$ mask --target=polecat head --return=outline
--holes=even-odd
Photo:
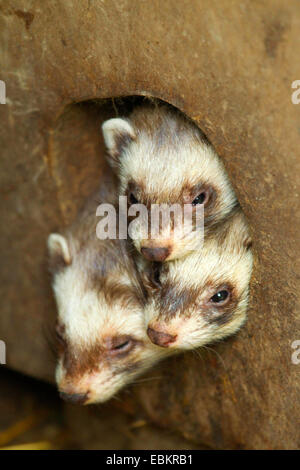
[[[65,237],[58,234],[50,234],[48,241],[50,260],[54,276],[53,286],[58,308],[57,334],[58,342],[58,362],[56,374],[57,385],[63,398],[74,403],[88,404],[107,400],[123,386],[145,370],[154,362],[162,357],[160,349],[152,344],[146,334],[143,315],[144,295],[134,268],[121,244],[107,240],[103,241],[96,240],[87,242],[75,240],[69,235]]]
[[[205,225],[209,226],[225,218],[236,203],[236,199],[222,162],[202,133],[197,127],[180,113],[166,107],[156,107],[146,106],[136,109],[128,119],[111,119],[103,123],[102,129],[108,152],[109,161],[118,174],[120,181],[120,195],[128,196],[128,205],[142,204],[148,209],[148,223],[150,218],[150,209],[154,204],[171,206],[177,203],[182,209],[184,204],[190,204],[192,212],[200,205],[204,206]],[[183,235],[180,231],[175,234],[171,216],[168,221],[164,224],[159,233],[151,237],[149,230],[150,224],[139,222],[135,224],[132,237],[135,246],[149,261],[163,261],[179,258],[198,248],[199,236],[193,223],[190,230]]]
[[[213,237],[207,237],[201,251],[193,253],[185,258],[160,265],[160,271],[151,270],[150,278],[145,270],[146,285],[151,293],[145,312],[149,338],[157,345],[174,349],[191,349],[222,338],[237,331],[244,321],[246,316],[248,290],[252,267],[252,256],[247,225],[239,209],[225,223]]]

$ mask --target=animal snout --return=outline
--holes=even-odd
[[[155,344],[162,347],[167,347],[176,340],[177,336],[166,333],[152,329],[153,328],[149,327],[148,326],[147,333],[151,341]]]
[[[72,394],[60,391],[59,396],[65,401],[74,404],[83,404],[87,401],[89,393],[74,393]]]
[[[170,252],[170,248],[166,247],[143,247],[142,249],[141,247],[141,252],[145,258],[151,261],[156,261],[161,262],[163,261],[169,256]]]

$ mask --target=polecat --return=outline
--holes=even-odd
[[[58,308],[57,334],[59,347],[56,380],[62,398],[74,403],[88,404],[107,400],[122,387],[144,371],[156,361],[165,356],[160,348],[152,344],[147,336],[144,323],[143,310],[145,301],[143,289],[136,268],[125,247],[126,241],[100,240],[96,238],[96,225],[99,220],[96,216],[97,205],[101,202],[112,202],[112,196],[116,190],[114,179],[108,179],[97,193],[90,199],[74,224],[62,235],[54,233],[49,236],[48,243],[50,258],[50,267],[53,273],[53,286]]]
[[[237,331],[245,320],[248,297],[248,291],[252,267],[252,260],[251,243],[247,224],[241,210],[237,208],[215,231],[213,235],[207,236],[202,249],[182,259],[160,264],[147,271],[143,262],[143,274],[145,285],[149,293],[149,299],[145,309],[146,328],[151,341],[160,346],[175,349],[192,349],[225,337]]]
[[[208,228],[226,218],[237,202],[234,192],[222,162],[199,128],[178,111],[166,106],[145,105],[137,108],[127,119],[116,118],[105,121],[102,126],[103,133],[108,152],[108,160],[117,173],[120,180],[119,195],[127,195],[129,204],[143,204],[149,209],[154,204],[181,205],[190,204],[194,212],[199,204],[204,206],[204,226]],[[199,235],[193,223],[190,231],[184,234],[175,235],[170,217],[170,223],[163,227],[155,238],[151,237],[147,224],[137,224],[133,242],[137,250],[147,259],[153,261],[164,261],[179,258],[191,252],[199,247]]]

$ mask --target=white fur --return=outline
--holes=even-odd
[[[71,262],[71,257],[70,252],[67,241],[66,240],[62,235],[55,233],[53,233],[49,235],[47,243],[50,256],[54,256],[56,254],[62,256],[62,257],[67,265]]]
[[[160,302],[161,289],[158,289],[150,299],[145,311],[146,324],[155,330],[164,332],[173,335],[177,335],[176,341],[170,344],[170,348],[179,349],[189,349],[196,348],[213,341],[221,339],[236,332],[245,321],[248,301],[248,292],[253,260],[251,250],[244,245],[249,238],[247,225],[241,212],[232,219],[225,241],[217,238],[212,238],[205,240],[202,250],[194,252],[185,258],[167,263],[165,270],[161,273],[160,281],[163,287],[166,283],[176,286],[178,293],[189,289],[198,291],[196,302],[190,302],[187,309],[181,314],[177,313],[170,317],[158,306],[164,303]],[[221,325],[208,322],[205,315],[204,301],[216,293],[218,287],[228,283],[232,284],[239,301],[232,313],[230,321]],[[212,315],[219,315],[220,310],[212,305],[210,311]],[[139,262],[139,267],[143,270],[143,264]]]
[[[116,136],[124,134],[129,136],[133,139],[135,138],[135,134],[133,129],[129,122],[124,119],[118,118],[114,118],[106,121],[102,124],[102,130],[106,146],[109,152],[113,152],[113,154],[116,150]]]
[[[64,334],[69,348],[75,347],[78,351],[93,348],[99,348],[100,353],[106,337],[129,335],[139,342],[136,348],[123,358],[113,357],[107,360],[103,354],[99,356],[99,369],[95,372],[86,371],[75,377],[68,377],[68,371],[64,367],[62,359],[58,362],[56,373],[56,379],[59,389],[67,393],[84,393],[89,392],[89,398],[86,404],[106,401],[112,397],[121,388],[156,362],[172,353],[171,351],[164,351],[151,343],[147,336],[145,328],[142,304],[134,297],[126,303],[116,300],[114,305],[108,306],[100,286],[97,290],[89,284],[83,264],[79,259],[80,253],[72,256],[72,263],[63,270],[58,272],[54,278],[53,286],[58,309],[58,315],[59,323],[65,326]],[[115,268],[110,274],[113,281],[128,286],[132,287],[132,278],[126,270],[120,258],[120,266]],[[118,373],[117,369],[125,366],[130,362],[137,362],[137,366],[130,371]],[[68,240],[60,236],[61,246],[68,247]],[[79,352],[78,361],[82,360]]]
[[[191,187],[200,183],[211,185],[215,188],[217,195],[217,202],[214,215],[219,219],[226,217],[236,202],[236,198],[223,164],[211,145],[197,137],[195,127],[185,121],[180,115],[162,107],[156,109],[142,108],[137,111],[128,120],[116,119],[110,120],[103,124],[105,142],[110,153],[113,148],[113,135],[119,129],[129,127],[136,137],[122,151],[118,158],[118,174],[120,182],[119,195],[124,195],[127,190],[128,182],[132,181],[141,186],[148,199],[152,203],[164,203],[171,204],[183,201],[170,200],[171,195],[178,193],[187,185]],[[172,250],[166,260],[179,258],[194,250],[197,243],[197,232],[196,231],[181,239],[175,237],[171,240],[163,234],[155,240],[157,246],[171,246]],[[139,252],[143,246],[148,246],[147,240],[148,236],[147,232],[142,226],[137,226],[134,244]],[[178,134],[178,125],[182,125],[184,130]],[[113,134],[107,132],[114,123]],[[147,124],[142,124],[144,115]],[[135,123],[137,115],[139,124]],[[157,121],[157,114],[161,119]]]

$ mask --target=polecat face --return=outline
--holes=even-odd
[[[151,343],[146,334],[143,315],[144,297],[131,265],[124,252],[115,244],[108,249],[103,249],[103,242],[98,244],[102,249],[94,250],[91,246],[79,247],[72,240],[57,234],[51,234],[48,240],[50,259],[55,266],[53,286],[58,309],[58,318],[56,330],[58,342],[58,363],[56,373],[56,380],[62,398],[74,403],[89,404],[108,400],[122,387],[162,357],[161,349]]]
[[[152,238],[149,230],[150,222],[150,208],[155,204],[167,204],[169,207],[177,203],[182,209],[185,204],[191,204],[191,212],[196,212],[196,208],[202,205],[204,209],[204,225],[208,227],[224,219],[236,204],[235,196],[221,160],[198,128],[184,117],[164,107],[155,108],[143,107],[134,112],[129,119],[111,119],[105,122],[102,127],[110,163],[118,172],[120,183],[120,195],[127,195],[129,205],[142,204],[148,209],[148,224],[140,222],[136,224],[133,233],[133,242],[137,250],[149,261],[165,261],[179,258],[199,248],[199,235],[193,222],[191,229],[183,235],[180,231],[175,234],[172,216],[170,222],[163,225],[159,233]]]
[[[201,252],[195,252],[186,258],[162,264],[159,272],[151,270],[151,276],[146,275],[146,285],[150,292],[148,305],[145,310],[146,323],[150,340],[162,347],[174,349],[192,349],[222,338],[236,332],[245,320],[249,285],[252,267],[252,256],[247,226],[242,213],[239,211],[231,217],[214,237],[206,239]]]

